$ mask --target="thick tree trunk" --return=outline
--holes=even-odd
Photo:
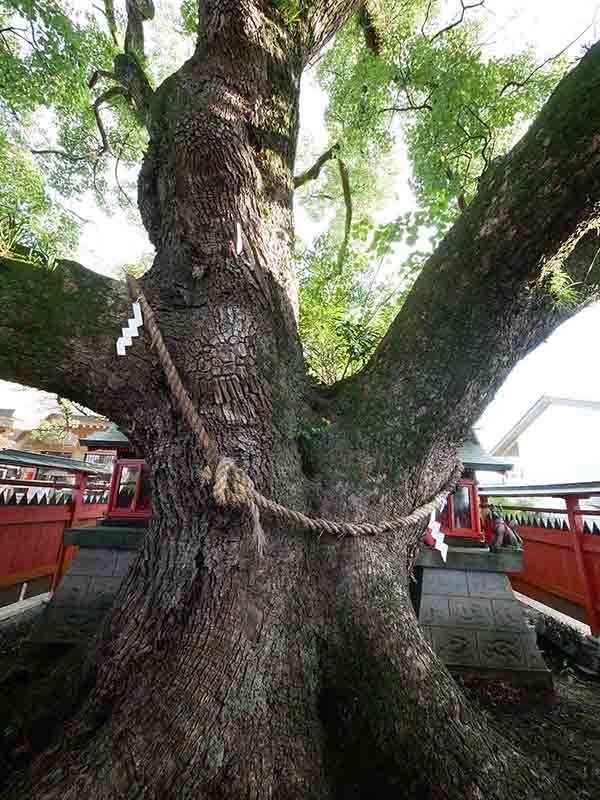
[[[28,794],[41,800],[111,800],[142,797],[165,800],[187,798],[328,798],[487,798],[559,798],[558,789],[544,776],[536,775],[524,758],[499,739],[469,707],[455,683],[423,639],[410,605],[404,543],[399,535],[342,541],[324,535],[319,541],[298,531],[268,528],[268,549],[260,559],[247,523],[235,512],[222,513],[213,506],[207,488],[198,482],[188,458],[189,441],[164,447],[154,463],[155,511],[151,529],[93,655],[87,680],[93,687],[85,706],[66,730],[60,751],[53,750],[35,763],[31,783],[14,788],[14,798]]]
[[[171,447],[165,462],[154,462],[155,512],[151,531],[105,630],[94,660],[93,693],[67,738],[74,752],[59,759],[65,771],[58,781],[52,772],[38,784],[36,796],[70,798],[150,797],[155,798],[213,797],[218,798],[254,797],[319,798],[327,796],[322,756],[322,731],[319,723],[314,600],[306,586],[307,571],[306,544],[302,537],[291,539],[285,532],[269,531],[269,551],[260,561],[246,523],[235,513],[218,513],[186,462],[184,447]]]
[[[28,779],[10,796],[54,800],[213,799],[438,798],[546,800],[569,796],[546,777],[538,775],[476,715],[422,637],[408,598],[408,581],[421,529],[347,541],[274,526],[264,518],[268,539],[265,555],[259,556],[246,512],[217,508],[201,472],[208,459],[185,424],[147,341],[134,343],[126,362],[135,365],[133,392],[100,388],[101,376],[113,368],[122,388],[125,367],[101,356],[92,381],[97,408],[111,414],[145,454],[152,472],[154,513],[149,532],[90,658],[87,701],[66,730],[60,748],[38,758]],[[497,337],[485,334],[485,359],[501,352],[502,366],[478,373],[472,362],[447,385],[447,402],[430,401],[441,359],[425,354],[433,345],[428,326],[420,337],[421,311],[409,302],[407,323],[397,322],[368,372],[318,401],[306,384],[294,318],[292,264],[292,191],[300,73],[308,55],[329,37],[354,3],[314,4],[312,28],[285,26],[274,6],[246,0],[233,4],[205,0],[197,52],[152,98],[151,142],[140,178],[140,207],[158,256],[143,284],[173,358],[222,456],[229,456],[247,471],[262,493],[292,508],[333,518],[359,521],[408,512],[447,485],[458,445],[482,398],[521,350],[500,347]],[[334,422],[306,461],[293,438],[307,421],[325,414]],[[544,328],[534,320],[547,310],[527,299],[511,317],[535,336]],[[486,304],[479,273],[454,284],[457,307],[475,280],[477,304]],[[456,272],[461,252],[449,237],[443,251]],[[414,295],[425,295],[424,284],[444,269],[435,259]],[[454,320],[436,331],[449,348]],[[101,340],[97,332],[88,339],[85,360]],[[515,283],[516,287],[536,277],[532,266]],[[455,409],[472,402],[462,416]]]

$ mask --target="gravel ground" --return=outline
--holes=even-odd
[[[555,697],[539,703],[518,702],[493,704],[484,708],[501,732],[540,767],[560,776],[564,782],[580,800],[597,799],[600,795],[600,682],[581,678],[560,655],[546,652],[545,657],[553,671],[555,690]]]

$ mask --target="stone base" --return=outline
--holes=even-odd
[[[600,676],[600,636],[589,636],[584,639],[579,648],[576,657],[576,663],[578,668],[590,675]]]
[[[537,616],[535,627],[540,637],[562,651],[571,658],[577,668],[588,675],[600,678],[600,636],[583,635],[567,623],[557,623],[550,618],[541,613]],[[569,636],[569,630],[574,632]]]
[[[426,638],[451,671],[504,680],[517,685],[552,689],[552,678],[538,649],[535,630],[528,625],[520,603],[515,599],[507,576],[501,571],[505,555],[480,552],[452,554],[449,550],[447,565],[441,560],[432,567],[432,562],[439,553],[428,549],[417,562],[422,564],[421,592],[418,617]],[[507,560],[514,564],[515,554],[511,553]],[[468,568],[472,558],[474,569]]]
[[[92,635],[111,606],[116,594],[136,555],[136,551],[143,537],[143,531],[126,529],[105,529],[101,526],[81,529],[66,529],[65,534],[65,544],[76,544],[79,548],[51,601],[32,630],[28,638],[29,644],[74,644]]]

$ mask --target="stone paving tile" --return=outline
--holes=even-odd
[[[52,600],[52,605],[57,607],[64,606],[71,607],[76,606],[82,601],[88,591],[91,578],[86,575],[72,575],[70,572],[63,576],[61,580],[57,591]]]
[[[522,607],[516,599],[493,599],[492,602],[493,611],[496,627],[509,629],[522,630],[526,622]]]
[[[116,566],[117,556],[117,552],[111,550],[97,548],[99,549],[79,549],[69,567],[68,575],[101,575],[112,576]]]
[[[477,630],[477,638],[482,664],[486,666],[505,668],[526,668],[528,664],[523,641],[523,635],[506,631],[487,631]]]
[[[422,625],[446,625],[450,624],[450,618],[449,601],[448,597],[443,597],[432,595],[426,595],[421,597],[421,603],[419,613],[419,620]]]
[[[509,581],[507,576],[501,573],[473,572],[467,572],[468,594],[472,596],[497,597],[500,599],[509,599],[513,596]]]

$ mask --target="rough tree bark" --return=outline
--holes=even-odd
[[[126,314],[126,289],[65,261],[52,273],[1,259],[1,376],[70,396],[112,417],[143,451],[152,470],[154,512],[146,540],[89,659],[87,699],[56,749],[39,757],[26,781],[11,792],[46,800],[141,798],[436,798],[565,798],[557,779],[536,773],[475,714],[420,634],[406,590],[421,530],[356,540],[321,539],[262,520],[269,536],[265,555],[258,557],[245,512],[217,509],[199,472],[206,461],[173,402],[148,341],[136,341],[125,360],[114,357],[114,338]],[[596,276],[588,274],[597,246],[593,225],[600,191],[600,105],[594,101],[600,79],[600,48],[594,47],[559,87],[536,123],[510,156],[482,177],[480,194],[429,261],[404,308],[365,371],[327,392],[316,391],[305,379],[294,314],[292,193],[301,70],[358,4],[334,0],[302,4],[303,17],[292,25],[277,6],[253,0],[203,0],[197,48],[192,58],[153,94],[149,110],[151,140],[138,183],[141,213],[158,255],[142,283],[175,362],[221,453],[243,465],[264,495],[304,512],[357,521],[408,512],[446,486],[463,436],[513,364],[590,296]],[[334,422],[311,454],[301,453],[292,434],[324,414]],[[558,266],[578,282],[578,303],[567,307],[554,295]],[[49,330],[37,324],[41,308],[48,310]]]

